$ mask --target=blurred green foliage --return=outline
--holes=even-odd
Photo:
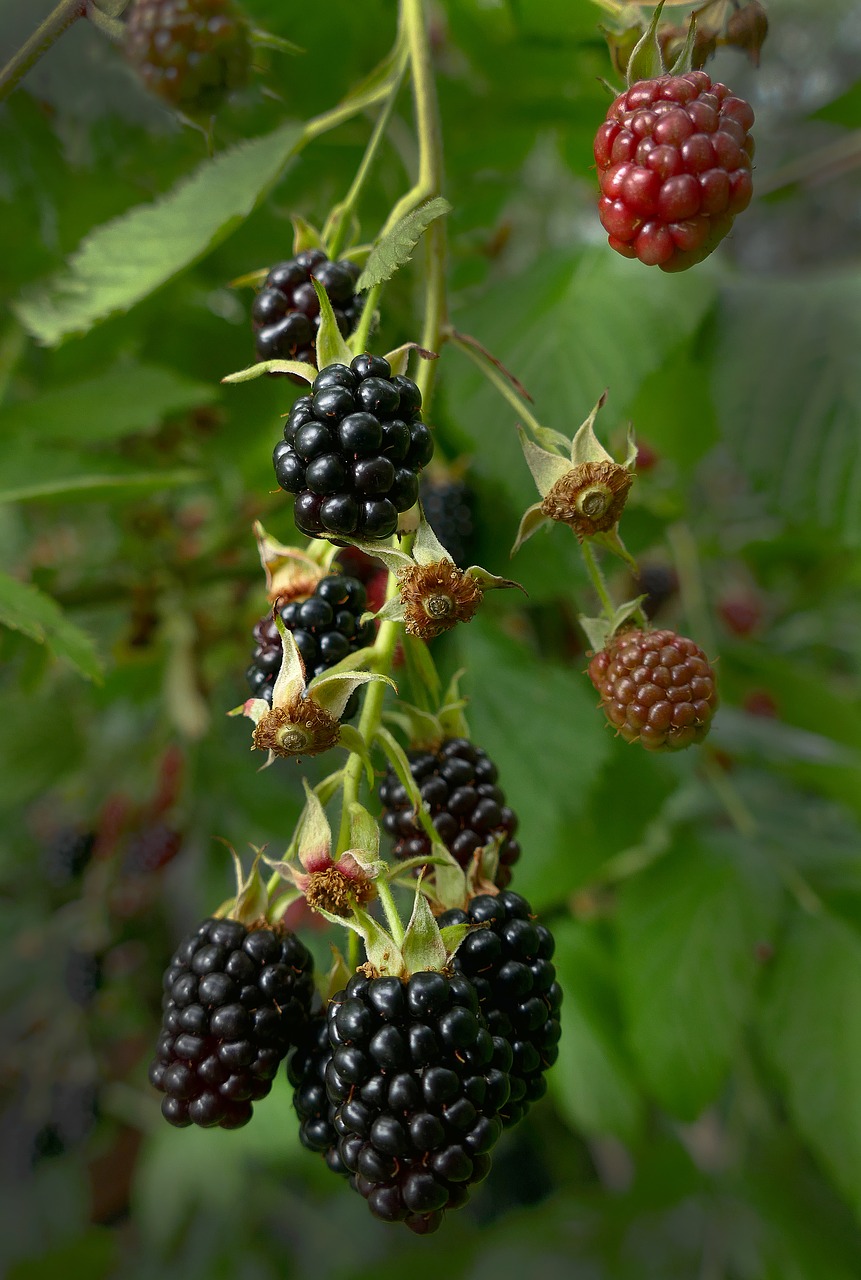
[[[613,738],[596,708],[575,615],[595,609],[573,539],[553,528],[530,541],[511,570],[530,597],[491,600],[475,623],[434,646],[447,673],[465,666],[470,722],[521,818],[523,855],[514,880],[556,931],[565,1002],[563,1043],[547,1099],[499,1146],[490,1180],[430,1243],[381,1225],[299,1143],[285,1080],[241,1133],[168,1130],[145,1078],[157,1026],[161,970],[178,937],[229,893],[229,861],[221,844],[286,846],[301,805],[299,771],[282,763],[261,774],[249,754],[247,727],[223,714],[243,699],[253,623],[266,609],[251,522],[291,539],[289,504],[272,491],[270,451],[293,393],[275,378],[224,389],[219,379],[253,360],[248,292],[228,282],[291,254],[291,212],[320,224],[349,186],[372,126],[361,116],[293,155],[299,124],[336,103],[384,57],[394,32],[394,0],[298,6],[246,0],[255,22],[305,48],[303,56],[270,55],[254,84],[220,113],[212,145],[145,95],[115,49],[85,21],[75,24],[2,107],[0,195],[8,315],[1,325],[0,669],[2,999],[7,1030],[2,1066],[3,1251],[11,1280],[52,1276],[352,1280],[389,1273],[593,1280],[855,1280],[861,1272],[861,809],[860,628],[859,170],[849,161],[821,174],[822,150],[857,143],[859,22],[850,0],[776,2],[760,72],[726,51],[713,66],[756,106],[759,198],[712,260],[683,277],[664,276],[611,254],[595,218],[590,142],[607,104],[599,8],[566,0],[446,0],[431,9],[446,156],[452,321],[504,361],[529,389],[540,420],[569,433],[609,387],[598,429],[619,446],[629,418],[657,460],[640,474],[624,519],[624,540],[641,564],[671,568],[680,583],[655,618],[695,636],[718,662],[724,708],[704,749],[658,760]],[[535,497],[517,445],[514,413],[455,348],[444,350],[432,418],[447,462],[465,458],[477,505],[477,560],[503,574],[522,508]],[[362,240],[371,240],[415,168],[408,91],[359,208]],[[386,289],[376,350],[419,336],[422,248]],[[11,54],[50,4],[5,0],[0,56]],[[63,838],[97,831],[96,854],[77,872],[56,862]],[[96,956],[101,974],[92,991],[70,981],[69,955]],[[619,598],[638,589],[624,569],[609,568]],[[324,964],[326,934],[306,932]]]

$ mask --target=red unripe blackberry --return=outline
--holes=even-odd
[[[279,1065],[306,1025],[314,993],[312,957],[301,941],[285,929],[266,926],[249,928],[234,919],[208,919],[180,944],[165,974],[162,1031],[149,1075],[151,1083],[165,1095],[161,1113],[174,1126],[239,1128],[251,1118],[253,1103],[269,1094]]]
[[[680,76],[664,76],[635,83],[612,103],[593,143],[600,184],[599,214],[612,248],[624,256],[670,271],[683,270],[703,260],[730,231],[734,217],[746,208],[752,195],[751,171],[754,143],[749,133],[755,118],[749,103],[732,95],[726,85],[712,82],[707,73],[699,69]]]
[[[332,1055],[324,1073],[341,1160],[351,1175],[351,1183],[367,1200],[372,1214],[385,1221],[402,1221],[418,1235],[437,1230],[445,1210],[466,1203],[470,1186],[483,1179],[490,1168],[489,1153],[503,1130],[499,1112],[508,1100],[511,1050],[505,1038],[492,1036],[481,1013],[475,986],[463,976],[421,971],[404,982],[395,976],[370,979],[357,973],[328,1006],[328,1032]]]
[[[354,536],[375,540],[389,538],[397,529],[399,513],[411,508],[419,496],[419,474],[434,454],[433,436],[421,419],[421,394],[415,382],[403,375],[393,375],[385,358],[360,354],[348,365],[332,364],[318,374],[308,394],[296,400],[284,426],[284,439],[275,446],[273,457],[276,479],[282,488],[296,495],[294,518],[299,531],[311,537]]]
[[[133,0],[126,22],[124,41],[126,56],[148,89],[176,108],[195,113],[208,113],[215,109],[229,92],[246,84],[250,64],[250,48],[246,23],[237,13],[231,0]]]
[[[364,302],[355,292],[355,286],[361,272],[359,267],[347,260],[330,260],[322,250],[310,249],[271,268],[251,307],[257,360],[287,359],[316,364],[315,340],[320,321],[319,300],[312,283],[312,277],[322,285],[330,300],[340,332],[346,337],[357,324]]]
[[[447,550],[458,567],[465,570],[472,562],[472,545],[474,537],[473,495],[469,485],[460,480],[438,479],[425,475],[420,485],[420,494],[425,516],[443,547]]]
[[[374,642],[375,626],[373,620],[363,624],[359,621],[367,605],[366,589],[357,579],[344,575],[329,575],[318,582],[312,595],[305,600],[289,601],[278,610],[286,628],[292,632],[305,666],[307,680],[326,671],[351,653]],[[273,687],[282,659],[282,642],[275,622],[271,614],[256,623],[253,631],[256,647],[246,674],[252,693],[271,704]]]
[[[453,969],[470,979],[477,990],[481,1010],[492,1034],[504,1037],[511,1044],[510,1096],[499,1112],[505,1128],[515,1124],[546,1090],[544,1073],[556,1061],[561,1030],[559,1020],[562,994],[551,959],[556,945],[549,929],[533,916],[528,902],[515,892],[504,891],[497,895],[481,895],[472,899],[466,911],[455,909],[438,916],[438,926],[468,923],[486,926],[470,933],[453,956]]]
[[[505,804],[505,796],[497,782],[498,770],[486,753],[463,737],[445,739],[436,752],[417,750],[408,751],[411,770],[440,838],[462,867],[468,867],[474,853],[498,835],[502,837],[496,883],[501,888],[510,883],[512,866],[520,856],[520,845],[513,837],[518,825],[516,814]],[[390,766],[378,789],[383,807],[382,826],[394,840],[393,855],[402,860],[430,855],[431,841],[416,819],[406,790]]]
[[[619,633],[589,662],[588,675],[599,693],[608,720],[628,742],[639,742],[648,750],[676,750],[700,742],[705,738],[718,704],[714,672],[705,654],[693,641],[670,630],[647,631],[630,629]]]
[[[134,876],[148,876],[162,869],[178,855],[182,846],[182,834],[163,823],[156,823],[140,829],[130,837],[123,861],[123,874]]]

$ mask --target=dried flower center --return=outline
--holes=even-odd
[[[607,486],[597,485],[586,489],[579,494],[575,504],[579,512],[590,520],[597,521],[603,516],[613,501],[613,493]]]
[[[611,530],[620,519],[633,478],[626,468],[611,461],[581,463],[559,479],[552,487],[541,504],[543,514],[554,520],[568,524],[580,539]]]
[[[305,698],[299,697],[290,703],[274,707],[261,718],[254,731],[252,739],[252,747],[268,750],[279,756],[295,758],[300,755],[317,755],[336,745],[340,736],[340,722],[310,697]]]
[[[443,595],[433,595],[425,598],[424,605],[426,612],[433,618],[444,618],[451,614],[454,608],[454,603],[450,596]]]
[[[399,575],[400,593],[404,606],[405,631],[426,640],[432,639],[461,621],[469,621],[477,610],[483,594],[482,587],[473,577],[458,568],[449,559],[427,565],[413,565]]]
[[[275,735],[276,742],[289,754],[298,754],[307,747],[311,739],[310,735],[307,731],[296,725],[287,725],[277,731]]]

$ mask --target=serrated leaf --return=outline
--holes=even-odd
[[[364,292],[389,280],[401,266],[410,261],[415,247],[422,234],[433,221],[449,212],[453,206],[444,198],[440,196],[432,199],[403,217],[382,240],[378,241],[372,249],[356,287],[357,292]]]
[[[113,314],[124,312],[210,251],[241,223],[279,178],[303,135],[301,126],[289,121],[269,134],[242,143],[201,164],[196,172],[157,200],[138,206],[87,235],[71,258],[65,271],[27,293],[14,307],[17,316],[32,335],[45,345],[56,345],[72,335],[83,333]]]
[[[58,604],[49,596],[30,584],[23,583],[4,573],[0,573],[0,623],[21,632],[37,642],[45,644],[57,656],[66,660],[87,680],[101,680],[102,666],[92,639],[66,617]]]
[[[781,942],[763,1004],[762,1046],[784,1088],[788,1108],[798,1129],[861,1218],[861,1092],[858,1085],[861,1065],[861,939],[856,931],[827,916],[797,918]]]
[[[651,1091],[672,1114],[691,1121],[715,1098],[728,1071],[753,998],[758,971],[755,948],[769,929],[776,883],[759,883],[754,873],[754,850],[737,853],[728,837],[707,844],[688,829],[678,835],[674,850],[625,884],[620,893],[618,919],[620,990],[632,1049]]]
[[[211,403],[218,395],[217,388],[210,384],[193,380],[172,369],[130,362],[119,362],[100,376],[43,391],[33,399],[3,408],[3,431],[10,436],[38,435],[40,440],[57,440],[88,444],[109,442],[133,433],[154,433],[166,416]]]

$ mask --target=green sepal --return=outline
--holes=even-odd
[[[685,43],[673,65],[669,70],[669,74],[675,76],[682,76],[693,70],[693,57],[695,49],[697,31],[696,14],[691,12],[688,30]]]
[[[320,307],[320,323],[316,340],[317,369],[322,370],[332,364],[343,364],[349,366],[354,354],[341,334],[328,295],[320,282],[312,276],[311,280],[318,298]]]
[[[518,432],[524,457],[542,498],[546,497],[555,484],[572,469],[568,460],[537,445],[529,439],[523,429],[518,426]]]
[[[376,543],[367,540],[344,537],[341,541],[347,545],[354,546],[371,556],[378,558],[391,573],[398,574],[408,568],[414,563],[411,557],[405,553],[387,544]]]
[[[361,908],[355,907],[354,912],[355,923],[341,919],[339,923],[347,923],[362,936],[368,961],[381,975],[402,976],[405,968],[404,959],[401,949],[397,945],[389,932],[384,929],[377,921]]]
[[[266,916],[268,905],[268,897],[266,886],[259,873],[259,866],[263,851],[253,846],[255,856],[250,872],[244,877],[241,861],[233,848],[228,845],[233,861],[237,884],[237,891],[231,909],[225,914],[247,925]]]
[[[387,722],[397,725],[404,733],[413,748],[434,749],[439,745],[445,735],[438,717],[426,710],[404,702],[399,701],[395,710],[386,713],[384,717]]]
[[[412,551],[414,561],[421,566],[426,566],[444,561],[454,563],[450,554],[440,542],[426,518],[421,502],[419,502],[419,523],[415,536]]]
[[[379,858],[380,840],[380,834],[378,824],[365,807],[357,802],[351,802],[349,807],[350,839],[349,849],[353,853],[360,852],[373,862],[377,862]],[[363,869],[368,870],[363,861]]]
[[[332,838],[330,825],[321,801],[315,791],[311,789],[306,779],[302,778],[306,801],[299,827],[298,858],[307,871],[306,860],[331,858]]]
[[[462,668],[454,673],[445,691],[442,704],[437,714],[440,725],[446,737],[455,737],[470,738],[470,732],[467,720],[463,712],[468,702],[460,693],[459,682],[466,669]]]
[[[369,611],[363,614],[360,621],[364,623],[370,620],[398,622],[404,622],[406,615],[405,605],[399,595],[395,595],[386,601],[376,613]]]
[[[378,673],[366,672],[356,672],[331,675],[328,671],[313,678],[308,687],[308,696],[313,697],[314,701],[337,719],[341,719],[349,699],[354,690],[365,683],[380,682],[387,684],[397,692],[397,686],[391,678]],[[276,700],[273,693],[273,707]]]
[[[569,456],[572,468],[585,463],[615,462],[612,456],[601,444],[595,435],[594,426],[598,413],[606,402],[607,395],[605,391],[576,432],[570,444]]]
[[[318,229],[308,222],[300,215],[294,214],[291,219],[294,231],[293,246],[293,252],[294,256],[309,250],[317,249],[324,250],[323,238]]]
[[[648,27],[633,49],[627,66],[626,81],[629,88],[638,81],[659,77],[666,74],[657,33],[664,1],[660,0],[653,14]]]
[[[297,361],[275,359],[261,362],[221,378],[221,382],[227,384],[235,384],[252,380],[265,374],[274,373],[294,374],[311,384],[317,375],[317,370],[310,364]]]
[[[401,640],[408,677],[413,688],[422,689],[428,693],[433,702],[438,702],[441,689],[440,678],[427,644],[417,636],[404,635]]]
[[[339,744],[353,754],[357,755],[362,761],[369,787],[374,788],[374,773],[373,764],[365,740],[356,728],[350,725],[341,723],[341,727]]]
[[[509,556],[513,558],[523,544],[537,532],[542,526],[551,522],[549,517],[545,515],[542,508],[543,504],[539,502],[534,504],[527,509],[522,516],[516,537]]]
[[[390,365],[393,375],[406,374],[410,354],[414,349],[422,360],[435,360],[439,358],[438,353],[425,349],[415,342],[406,342],[397,348],[386,353],[385,358]]]
[[[613,529],[591,535],[590,541],[599,544],[622,560],[636,575],[638,568],[637,562],[627,549],[619,536],[617,524]]]
[[[280,36],[259,28],[251,28],[248,33],[250,46],[286,53],[294,56],[306,54],[306,49]]]
[[[333,945],[332,949],[332,964],[326,973],[322,988],[320,993],[326,1003],[337,993],[345,988],[351,977],[352,973],[341,951]]]
[[[479,565],[475,565],[467,568],[464,573],[474,579],[484,591],[496,589],[509,589],[514,588],[520,590],[528,599],[528,593],[524,587],[516,581],[503,578],[492,574]]]
[[[270,268],[266,267],[248,272],[229,281],[227,286],[230,288],[256,287],[262,284],[269,272]]]
[[[612,637],[622,625],[638,613],[647,597],[642,595],[633,600],[621,603],[615,610],[611,619],[603,616],[593,618],[580,615],[578,620],[594,652],[599,652],[605,648]]]
[[[468,923],[447,925],[439,930],[448,958],[451,959],[467,936],[475,931],[476,927],[484,927]]]
[[[401,946],[402,955],[407,976],[417,972],[426,971],[440,972],[445,968],[448,958],[445,944],[427,899],[421,890],[420,882],[416,889],[412,913]]]
[[[269,909],[268,918],[272,924],[278,924],[291,906],[303,896],[299,890],[295,888],[286,891],[275,899]]]
[[[279,613],[275,614],[275,622],[282,644],[282,661],[273,687],[272,706],[276,707],[290,703],[300,696],[305,686],[305,667],[294,638],[293,632],[286,627]]]

